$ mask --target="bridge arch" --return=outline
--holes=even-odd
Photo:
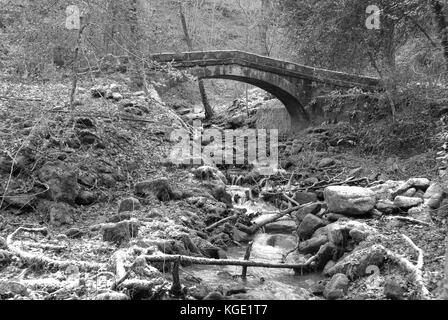
[[[196,76],[200,79],[221,79],[232,80],[241,82],[256,86],[270,93],[283,103],[291,117],[293,127],[297,127],[297,125],[305,124],[310,120],[304,108],[304,104],[298,96],[298,91],[300,90],[295,83],[284,77],[264,71],[237,65],[221,65],[219,66],[197,67],[190,69],[190,73]]]

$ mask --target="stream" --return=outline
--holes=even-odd
[[[228,294],[232,294],[232,298],[237,299],[270,300],[281,300],[290,299],[297,300],[310,299],[310,293],[306,290],[325,277],[319,273],[300,275],[296,275],[293,270],[285,269],[258,268],[248,267],[246,280],[241,279],[242,267],[234,266],[206,266],[196,265],[185,268],[186,272],[195,277],[202,279],[202,283],[212,288],[220,288]],[[253,239],[253,245],[250,260],[277,263],[281,262],[283,254],[295,248],[297,244],[297,237],[291,233],[283,232],[296,225],[293,220],[287,218],[279,221],[272,227],[266,226],[265,231],[257,233]],[[250,194],[250,189],[237,186],[228,186],[228,192],[233,196],[235,208],[243,208],[247,210],[246,214],[254,215],[259,214],[253,221],[259,221],[279,212],[276,207],[259,199],[253,199]],[[229,259],[243,259],[248,245],[230,247],[226,253]],[[304,257],[295,252],[288,256],[286,263],[301,263],[305,261]]]

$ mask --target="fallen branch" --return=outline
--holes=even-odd
[[[300,203],[299,203],[287,195],[285,194],[287,193],[282,193],[283,197],[288,201],[297,206],[300,206]]]
[[[27,101],[32,101],[39,102],[43,101],[42,99],[38,98],[24,98],[14,97],[4,96],[0,96],[0,99],[6,100],[10,100]]]
[[[284,211],[279,213],[272,217],[258,224],[255,224],[252,226],[247,230],[249,234],[255,234],[259,229],[268,224],[276,221],[284,216],[289,214],[302,208],[310,204],[305,204],[300,206],[290,208]]]
[[[147,262],[175,262],[177,261],[190,264],[201,265],[225,265],[254,267],[273,268],[296,269],[307,269],[309,266],[305,264],[289,264],[273,263],[250,261],[243,260],[223,259],[213,259],[197,257],[193,257],[180,255],[155,255],[149,256],[144,256]]]
[[[312,190],[321,189],[332,186],[339,186],[347,184],[352,184],[361,182],[366,181],[368,181],[368,178],[366,177],[361,178],[353,180],[352,181],[353,177],[350,178],[344,181],[332,183],[321,184],[319,183],[315,185],[309,187],[305,187],[296,189],[293,190],[295,191],[299,191]]]
[[[390,219],[394,219],[407,222],[424,225],[427,226],[431,226],[431,224],[424,221],[419,220],[414,218],[409,217],[397,216],[388,216],[385,218]]]
[[[300,241],[298,241],[298,244],[292,249],[288,251],[282,255],[282,260],[280,260],[284,263],[289,255],[294,252],[298,250],[299,249]]]
[[[205,231],[209,232],[211,231],[220,225],[223,224],[228,221],[235,219],[236,219],[240,216],[237,214],[230,216],[223,219],[205,228]]]
[[[57,260],[38,254],[29,253],[14,245],[14,238],[21,232],[41,233],[45,235],[49,232],[46,228],[30,228],[20,227],[9,235],[6,240],[6,244],[9,251],[10,251],[24,261],[31,264],[36,263],[53,266],[59,269],[64,269],[70,266],[75,266],[83,270],[96,270],[100,269],[104,267],[104,265],[99,263],[94,262],[90,262],[71,260]]]

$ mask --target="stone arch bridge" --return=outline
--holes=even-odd
[[[175,53],[164,53],[151,55],[151,59],[159,63],[172,63],[175,68],[188,68],[189,72],[201,79],[210,79],[214,78],[236,80],[256,86],[272,94],[284,104],[291,117],[293,127],[309,122],[309,117],[304,107],[313,99],[314,93],[318,87],[343,88],[358,88],[370,91],[379,89],[380,85],[379,79],[375,78],[316,68],[280,60],[245,52],[232,50],[225,51],[210,51]]]

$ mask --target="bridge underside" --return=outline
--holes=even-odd
[[[298,130],[308,125],[309,118],[304,108],[305,104],[309,102],[309,93],[304,83],[300,79],[290,78],[261,70],[244,67],[237,65],[219,65],[217,66],[197,67],[190,69],[190,73],[196,76],[200,79],[225,79],[238,81],[250,84],[258,87],[270,93],[280,100],[285,106],[291,118],[292,124],[292,128]]]

